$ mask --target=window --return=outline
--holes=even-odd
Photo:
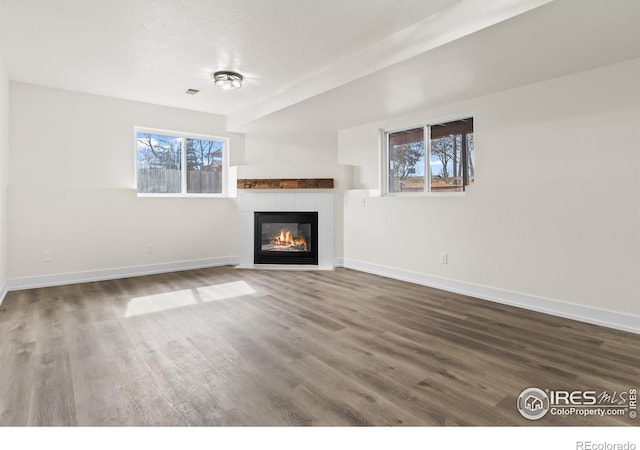
[[[385,185],[386,192],[390,194],[424,192],[464,192],[465,187],[474,183],[475,157],[473,135],[473,117],[459,120],[385,133],[386,178]]]
[[[139,194],[190,195],[206,195],[225,194],[226,168],[225,162],[227,143],[227,139],[208,136],[202,136],[156,130],[148,130],[135,128],[136,142],[136,167],[137,189]]]

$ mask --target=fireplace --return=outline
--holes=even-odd
[[[318,265],[318,212],[254,212],[254,264],[275,264]]]

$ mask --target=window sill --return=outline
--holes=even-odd
[[[387,197],[411,198],[434,197],[464,197],[467,192],[415,192],[411,193],[386,193],[382,196]]]
[[[235,198],[225,194],[178,194],[156,193],[137,193],[137,197],[142,198],[209,198],[207,199],[216,198]]]

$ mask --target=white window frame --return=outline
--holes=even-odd
[[[135,126],[133,131],[134,153],[134,184],[138,197],[178,197],[201,198],[225,198],[229,196],[228,178],[229,176],[229,138],[226,137],[200,134],[144,127],[139,127]],[[222,193],[187,193],[187,161],[186,142],[183,142],[183,148],[181,152],[181,193],[143,193],[138,191],[137,172],[138,174],[137,159],[137,135],[140,133],[146,133],[188,139],[210,140],[223,142],[222,158]]]
[[[470,112],[428,121],[412,126],[410,125],[397,128],[380,129],[380,138],[382,145],[382,192],[383,196],[396,197],[416,197],[425,196],[450,197],[464,196],[469,185],[465,186],[462,192],[435,192],[431,191],[431,169],[430,165],[431,155],[431,126],[468,118],[473,118],[475,127],[475,118],[474,114]],[[423,128],[424,132],[425,149],[424,166],[425,179],[424,190],[420,192],[390,192],[389,187],[389,134],[418,128]]]

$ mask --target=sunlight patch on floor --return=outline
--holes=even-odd
[[[132,317],[177,308],[193,305],[199,303],[216,301],[248,295],[254,294],[256,291],[243,281],[238,281],[208,286],[192,289],[181,290],[177,291],[133,298],[128,302],[124,317]]]
[[[252,288],[244,281],[238,281],[236,282],[232,282],[198,288],[196,290],[200,294],[202,302],[207,302],[255,294],[256,291]]]

